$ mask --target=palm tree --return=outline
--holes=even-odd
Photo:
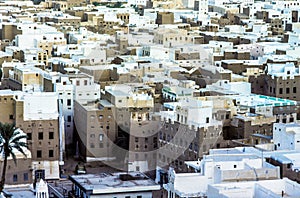
[[[21,152],[26,158],[25,150],[23,149],[28,148],[26,141],[27,135],[20,130],[20,129],[15,127],[14,124],[4,123],[4,124],[0,122],[0,154],[1,152],[4,159],[2,170],[2,175],[0,183],[0,192],[2,192],[4,187],[7,164],[8,157],[10,157],[11,156],[14,161],[15,165],[17,159],[15,153],[17,151]]]

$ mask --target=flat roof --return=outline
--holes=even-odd
[[[4,193],[7,195],[11,195],[14,198],[20,198],[35,197],[34,193],[32,189],[29,185],[19,185],[21,186],[13,187],[7,187],[4,189]]]
[[[102,106],[107,107],[114,107],[114,105],[112,105],[109,101],[105,100],[100,100],[100,102],[99,102]]]
[[[265,106],[276,106],[274,107],[293,105],[297,105],[297,102],[292,100],[279,98],[270,96],[253,94],[249,94],[251,95],[238,95],[237,94],[236,99],[239,99],[240,103],[240,106],[254,107]]]
[[[138,172],[121,172],[117,173],[106,173],[94,174],[78,175],[74,175],[70,176],[71,181],[76,184],[87,190],[92,190],[94,194],[106,194],[126,192],[135,192],[148,191],[159,190],[160,186],[151,179],[142,173]]]

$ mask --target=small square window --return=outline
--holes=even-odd
[[[24,173],[23,175],[24,181],[28,181],[28,173]]]
[[[42,151],[41,150],[37,150],[37,158],[42,158]]]
[[[32,140],[32,133],[27,133],[27,140]]]
[[[50,158],[54,157],[54,151],[53,150],[49,150],[49,156]]]
[[[49,139],[54,139],[54,132],[49,132]]]
[[[38,134],[38,138],[39,140],[43,140],[43,132],[39,132]]]
[[[17,182],[18,180],[18,176],[19,175],[15,174],[13,176],[13,182]]]

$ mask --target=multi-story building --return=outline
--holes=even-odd
[[[65,148],[68,148],[71,150],[69,147],[73,144],[74,122],[74,87],[68,77],[69,76],[58,76],[56,77],[52,77],[53,87],[53,92],[56,92],[58,95],[59,106],[61,114],[64,118],[63,122],[64,128],[64,140],[61,140],[65,142]],[[45,79],[45,74],[44,77]]]
[[[159,12],[157,13],[156,24],[162,25],[160,24],[173,24],[174,22],[174,13],[170,12]]]
[[[264,91],[266,95],[273,96],[281,98],[290,99],[299,101],[300,99],[298,87],[299,81],[299,70],[294,63],[276,64],[269,63],[267,65],[265,77]]]
[[[0,93],[0,108],[2,113],[0,115],[0,121],[3,123],[14,123],[15,119],[15,113],[14,109],[15,103],[14,96],[14,92],[10,90],[1,90]]]
[[[155,150],[158,148],[157,141],[157,133],[160,126],[159,120],[155,120],[155,116],[153,115],[154,107],[154,101],[153,97],[145,92],[139,92],[138,90],[139,84],[122,85],[118,84],[105,87],[105,92],[102,93],[101,98],[105,99],[115,106],[115,118],[117,126],[118,138],[118,145],[128,151],[128,159],[124,158],[126,165],[126,170],[141,171],[147,171],[154,170],[156,165],[156,154]]]
[[[106,161],[106,163],[116,158],[115,153],[115,143],[117,136],[117,131],[114,114],[115,114],[115,107],[109,102],[105,100],[101,100],[98,102],[91,101],[91,102],[76,100],[74,104],[74,121],[77,134],[78,144],[76,141],[76,146],[78,146],[78,154],[82,157],[84,161]]]
[[[58,179],[60,174],[59,165],[63,163],[63,145],[61,140],[63,140],[63,132],[59,124],[59,118],[58,97],[56,93],[30,93],[15,92],[7,90],[0,91],[1,97],[1,109],[6,111],[2,114],[6,117],[1,117],[1,122],[6,122],[15,123],[16,127],[21,129],[27,136],[27,140],[31,154],[32,165],[29,169],[33,170],[32,174],[35,179]]]
[[[19,96],[15,95],[15,120],[16,126],[23,130],[27,134],[28,138],[27,139],[30,150],[32,154],[32,168],[35,179],[58,179],[60,175],[59,166],[63,161],[63,145],[61,141],[64,136],[59,121],[59,116],[58,97],[56,93],[33,93]]]
[[[300,124],[294,123],[275,123],[274,126],[273,142],[274,141],[275,150],[293,150],[300,151]]]
[[[189,44],[193,44],[194,42],[193,36],[188,34],[188,31],[184,29],[180,29],[175,26],[176,27],[175,29],[163,27],[160,27],[154,31],[154,35],[153,42],[157,44],[163,44],[165,48],[166,47],[169,47],[178,45]]]
[[[159,133],[158,166],[164,168],[170,165],[182,172],[186,168],[184,165],[184,161],[191,160],[197,160],[198,158],[202,158],[203,154],[207,152],[211,148],[220,148],[223,139],[222,132],[222,122],[218,121],[213,118],[213,102],[211,101],[198,100],[190,98],[176,103],[165,103],[164,106],[167,110],[161,112],[161,117],[163,124]]]
[[[6,81],[5,83],[7,84],[7,88],[14,90],[31,91],[43,91],[43,70],[40,69],[36,67],[34,67],[35,65],[33,62],[31,65],[29,64],[17,62],[9,62],[11,63],[6,63],[6,64],[11,66],[12,67],[8,72],[9,75],[8,78],[4,78],[2,79]]]
[[[12,157],[8,158],[8,162],[6,176],[6,183],[11,185],[15,184],[30,183],[33,181],[32,172],[30,171],[32,163],[31,152],[28,150],[24,148],[26,156],[26,157],[21,153],[17,151],[14,151],[16,155],[16,163],[13,162],[15,161],[11,158]],[[0,122],[5,123],[11,123],[11,124],[15,123],[15,105],[16,103],[15,98],[15,94],[13,91],[9,90],[1,90],[0,93],[0,108],[2,113],[0,115]],[[2,164],[3,162],[3,158],[1,158],[0,163]]]
[[[98,99],[100,99],[100,85],[94,82],[94,77],[84,73],[77,73],[73,74],[68,74],[68,76],[71,82],[74,87],[74,100],[83,101],[94,101]]]
[[[44,67],[48,65],[48,56],[47,52],[42,50],[43,49],[37,48],[27,48],[20,51],[20,59],[18,59],[22,62],[37,62],[41,64],[44,64]]]
[[[273,135],[273,123],[278,122],[284,123],[295,122],[297,117],[298,110],[298,106],[296,101],[289,100],[272,97],[261,95],[254,95],[241,96],[232,96],[239,112],[240,113],[233,117],[231,124],[232,131],[229,133],[237,138],[249,138],[249,136],[257,136],[252,143],[257,144],[259,140],[259,136],[265,136],[265,138],[270,139],[269,137]]]

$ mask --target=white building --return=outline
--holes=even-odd
[[[38,23],[18,23],[17,25],[17,29],[22,31],[22,34],[16,35],[15,40],[16,46],[22,47],[26,46],[27,47],[39,47],[39,44],[42,43],[48,42],[59,43],[59,42],[66,43],[66,40],[63,33],[56,30],[56,28],[50,26],[37,24]]]
[[[171,168],[169,171],[169,182],[163,186],[168,193],[168,197],[174,198],[175,197],[195,197],[206,196],[208,195],[209,185],[226,183],[227,184],[244,181],[254,181],[261,180],[280,179],[280,172],[279,168],[267,163],[260,157],[255,154],[250,154],[246,149],[239,151],[222,149],[220,150],[210,150],[210,155],[205,155],[201,161],[191,161],[185,162],[187,166],[191,168],[196,173],[177,173]]]
[[[64,137],[65,145],[69,145],[73,142],[74,122],[73,118],[74,116],[74,109],[73,104],[74,96],[74,87],[71,83],[71,82],[67,76],[61,76],[58,78],[52,78],[54,90],[54,92],[58,93],[59,106],[60,108],[61,114],[64,118],[64,125],[65,135]]]
[[[143,6],[147,6],[147,2],[149,2],[149,0],[129,0],[126,2],[130,5]]]
[[[74,100],[83,101],[96,101],[94,100],[100,99],[100,85],[94,82],[94,78],[93,77],[83,73],[79,73],[81,74],[69,74],[69,78],[72,83],[74,87]]]
[[[296,182],[290,180],[286,178],[282,178],[284,179],[270,180],[243,182],[237,182],[222,184],[216,184],[208,186],[208,191],[207,196],[210,198],[241,198],[239,197],[248,198],[257,198],[266,197],[270,198],[293,197],[295,198],[300,196],[300,185]]]
[[[275,147],[275,150],[293,150],[300,151],[300,124],[296,123],[274,123],[273,128],[273,139]]]
[[[142,173],[138,172],[131,172],[129,173],[114,173],[110,174],[102,173],[98,174],[76,175],[70,176],[70,180],[71,180],[74,186],[75,190],[75,197],[83,197],[90,198],[94,197],[103,198],[112,198],[110,197],[119,198],[128,198],[132,197],[139,198],[153,198],[153,191],[158,191],[161,187]]]
[[[223,93],[232,95],[236,95],[241,94],[241,95],[246,94],[251,94],[251,84],[247,82],[230,82],[227,80],[220,80],[208,86],[204,89],[209,90],[215,92]]]

